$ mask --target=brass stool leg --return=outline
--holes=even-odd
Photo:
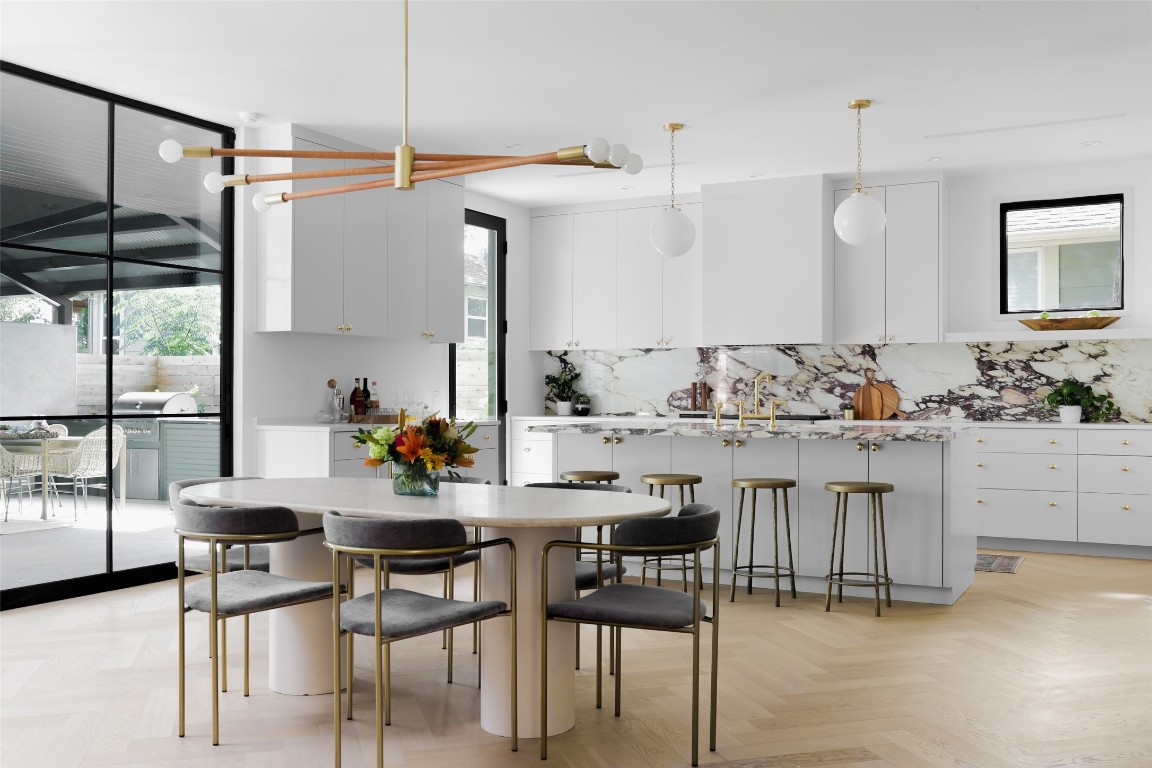
[[[875,615],[881,617],[880,592],[880,577],[878,535],[878,524],[876,506],[877,494],[869,493],[868,498],[869,515],[873,569],[873,575]]]
[[[788,566],[790,571],[791,595],[794,600],[797,596],[795,578],[795,569],[793,559],[790,526],[790,516],[788,496],[788,489],[783,489],[785,524],[787,545],[788,549]]]
[[[889,575],[886,548],[886,537],[884,517],[883,498],[883,494],[878,494],[878,509],[880,528],[880,540],[882,551],[883,574],[885,581],[886,603],[888,607],[892,607],[890,586],[891,582]]]
[[[757,525],[757,503],[758,493],[756,488],[752,488],[751,513],[750,540],[749,546],[748,565],[746,593],[751,596],[752,592],[753,573],[755,556],[754,538]]]
[[[843,498],[842,506],[840,532],[840,548],[839,571],[839,578],[842,583],[844,577],[844,565],[846,546],[847,508],[849,498],[849,494],[839,494]],[[837,603],[842,603],[843,589],[843,584],[839,583],[837,591],[838,592]]]
[[[739,550],[740,538],[742,530],[742,522],[745,494],[745,489],[741,487],[737,522],[734,540],[732,561],[733,565],[731,586],[730,593],[730,602],[734,602],[734,598],[739,560]]]
[[[831,600],[836,550],[836,537],[839,521],[840,510],[839,512],[840,498],[841,494],[837,493],[834,496],[834,514],[830,563],[828,571],[825,611],[830,611]]]
[[[780,606],[780,598],[778,542],[778,508],[777,489],[772,488],[773,540],[773,556],[774,578],[775,604],[776,608]]]
[[[681,564],[683,591],[687,593],[687,566],[686,555],[681,555]],[[689,485],[689,498],[691,503],[695,503],[694,485]],[[681,507],[684,507],[683,496],[683,491],[684,485],[680,486],[681,502]]]

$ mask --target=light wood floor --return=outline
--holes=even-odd
[[[1152,766],[1152,564],[1144,561],[1027,553],[1017,574],[978,573],[974,587],[952,608],[900,603],[877,620],[866,600],[851,600],[825,615],[820,597],[808,594],[774,609],[767,591],[722,604],[719,751],[702,751],[701,763],[763,768],[782,766],[972,766]],[[222,746],[211,747],[204,621],[190,621],[189,736],[176,737],[176,584],[167,583],[1,613],[0,763],[6,768],[181,766],[331,766],[330,696],[289,697],[266,690],[266,618],[255,619],[253,696],[241,697],[238,665],[230,679],[235,691],[222,695]],[[626,632],[624,716],[593,708],[591,629],[585,630],[586,671],[579,673],[577,728],[550,741],[549,765],[561,768],[688,766],[689,639],[678,635]],[[457,651],[457,684],[445,685],[439,640],[428,638],[399,643],[394,651],[394,720],[387,732],[387,763],[415,767],[539,765],[537,740],[522,740],[519,754],[478,726],[475,664],[463,631]],[[372,766],[370,653],[358,648],[358,719],[345,730],[344,766]],[[239,631],[232,630],[233,662],[239,663]]]

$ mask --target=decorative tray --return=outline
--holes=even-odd
[[[1117,321],[1120,317],[1113,316],[1109,317],[1072,317],[1040,319],[1019,319],[1019,322],[1033,330],[1041,331],[1062,330],[1094,330],[1106,328]]]

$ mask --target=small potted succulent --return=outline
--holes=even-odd
[[[561,359],[562,368],[557,374],[545,374],[544,381],[547,388],[547,398],[554,401],[557,415],[566,416],[571,415],[573,399],[578,393],[574,383],[580,378],[581,373],[565,360]]]
[[[578,392],[573,396],[572,405],[572,413],[576,416],[588,416],[591,411],[591,404],[590,397],[586,394],[582,392]]]
[[[1062,422],[1077,423],[1081,421],[1092,422],[1101,422],[1116,409],[1115,404],[1105,395],[1095,393],[1090,384],[1085,384],[1072,377],[1062,380],[1043,400],[1045,406],[1049,411],[1058,410]]]

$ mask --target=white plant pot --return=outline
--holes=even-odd
[[[1059,406],[1059,411],[1060,421],[1066,423],[1080,423],[1082,416],[1082,406]]]
[[[562,416],[572,416],[572,402],[556,402],[555,405],[557,415]]]

